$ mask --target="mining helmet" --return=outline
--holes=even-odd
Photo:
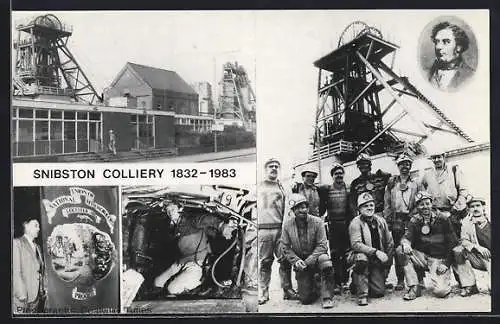
[[[294,193],[290,196],[289,201],[290,208],[293,209],[297,206],[303,203],[307,203],[308,205],[308,201],[304,195]]]
[[[486,202],[484,198],[476,196],[468,195],[467,194],[466,201],[466,202],[469,207],[471,203],[474,202],[479,202],[483,205],[486,205]]]
[[[318,176],[319,172],[318,171],[315,167],[311,166],[307,167],[301,172],[301,176],[304,177],[306,173],[307,172],[315,174],[315,176]]]
[[[435,156],[445,156],[446,152],[442,149],[432,149],[427,152],[428,153],[428,157],[431,159]]]
[[[358,208],[365,204],[369,202],[374,202],[374,198],[373,197],[370,193],[366,192],[362,192],[358,197],[357,202],[357,206]]]
[[[356,164],[359,164],[364,162],[365,163],[367,162],[371,164],[371,161],[368,155],[364,153],[362,153],[357,157],[356,162]]]
[[[269,159],[265,162],[264,167],[268,167],[266,166],[272,163],[276,163],[280,166],[281,166],[280,161],[275,158],[271,158]]]
[[[403,162],[406,161],[413,163],[413,160],[408,153],[405,152],[400,155],[399,156],[396,160],[396,164],[398,165]]]
[[[334,170],[340,169],[345,172],[344,169],[344,167],[340,164],[338,163],[334,163],[330,171],[331,176],[333,176],[333,173],[336,171]]]
[[[430,199],[432,202],[433,198],[427,191],[419,191],[415,196],[415,204],[418,205],[420,201],[424,200],[425,199]]]

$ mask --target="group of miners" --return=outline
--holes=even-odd
[[[433,296],[444,298],[450,294],[452,287],[452,274],[460,286],[460,295],[465,297],[478,293],[474,269],[486,271],[489,279],[491,266],[491,223],[486,211],[486,200],[468,193],[463,173],[457,165],[447,165],[444,151],[429,155],[435,167],[422,176],[414,177],[410,174],[414,158],[404,151],[395,160],[400,174],[394,175],[379,170],[373,174],[371,158],[363,153],[355,160],[360,174],[349,186],[344,181],[345,170],[341,164],[334,164],[330,172],[333,182],[327,185],[316,185],[318,172],[312,168],[301,171],[302,182],[293,184],[287,191],[279,180],[280,163],[276,158],[265,162],[265,179],[258,186],[259,304],[268,302],[272,266],[275,256],[279,264],[279,273],[284,299],[298,300],[303,304],[313,304],[319,297],[323,308],[335,307],[334,296],[350,291],[357,299],[358,306],[368,305],[368,298],[383,297],[387,289],[404,290],[403,300],[413,300],[422,295],[426,271]],[[393,263],[397,279],[395,287],[386,280]],[[297,292],[292,288],[291,271],[296,272]],[[286,202],[290,211],[285,216]]]

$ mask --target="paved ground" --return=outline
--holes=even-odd
[[[438,299],[430,295],[429,291],[426,290],[422,296],[413,301],[406,301],[401,298],[405,292],[401,291],[389,292],[384,298],[369,300],[369,306],[358,306],[356,298],[348,292],[336,297],[337,306],[331,309],[322,309],[319,301],[312,305],[302,305],[297,301],[282,300],[282,292],[279,285],[278,267],[276,261],[273,265],[270,293],[270,301],[264,305],[259,305],[259,313],[322,313],[326,312],[331,313],[373,313],[378,312],[387,313],[410,312],[491,312],[491,297],[480,284],[478,285],[482,293],[465,298],[460,296],[458,286],[454,287],[452,294],[444,299]],[[395,284],[396,280],[393,268],[389,276],[389,281]],[[428,287],[428,281],[426,277],[425,283]],[[293,279],[294,288],[296,288],[296,283]]]
[[[155,301],[147,301],[133,302],[130,308],[125,311],[130,313],[134,313],[138,315],[143,314],[200,314],[233,313],[245,313],[245,307],[241,299],[204,299],[200,300],[177,300]]]
[[[172,162],[176,163],[177,162],[256,162],[256,148],[248,148],[246,149],[241,149],[237,150],[225,151],[214,153],[209,153],[190,155],[171,157],[149,160],[151,161],[160,163],[165,162],[169,163]]]

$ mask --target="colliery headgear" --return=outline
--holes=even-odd
[[[371,160],[370,160],[369,156],[363,153],[362,153],[357,157],[356,162],[356,164],[365,163],[371,164]]]
[[[469,207],[472,202],[479,202],[483,205],[486,205],[486,202],[484,198],[476,196],[468,195],[466,198],[466,202]]]
[[[303,203],[304,203],[308,204],[308,200],[303,195],[299,194],[292,194],[289,199],[289,204],[291,209],[293,209],[297,206]]]
[[[420,191],[416,194],[415,199],[415,204],[419,205],[419,202],[425,199],[430,199],[432,202],[433,198],[427,191]]]
[[[402,153],[396,160],[396,164],[398,165],[403,162],[406,161],[413,163],[413,160],[408,153]]]
[[[275,158],[271,158],[269,159],[265,162],[264,167],[266,167],[270,164],[272,163],[276,163],[280,166],[281,166],[280,162]]]
[[[316,176],[318,176],[319,172],[318,171],[315,167],[309,167],[305,168],[301,173],[301,176],[304,177],[306,173],[307,172],[312,173]]]
[[[359,194],[357,201],[357,206],[358,208],[365,204],[369,202],[374,202],[374,198],[373,197],[370,193],[366,192]]]
[[[332,167],[330,171],[331,176],[333,176],[333,174],[335,171],[335,170],[339,169],[345,172],[344,169],[344,168],[341,164],[337,163],[335,163]]]

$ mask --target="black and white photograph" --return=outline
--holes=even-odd
[[[120,312],[119,297],[119,262],[118,187],[14,187],[14,228],[12,268],[12,285],[13,313],[16,315],[85,313],[90,314],[115,314]]]
[[[257,312],[257,229],[255,189],[253,185],[246,186],[214,185],[174,185],[170,186],[122,186],[123,227],[123,237],[122,307],[124,312],[136,314],[208,314]]]
[[[440,90],[449,92],[458,91],[473,77],[478,64],[478,47],[474,33],[465,21],[453,16],[443,16],[432,20],[423,30],[420,37],[419,46],[419,58],[423,74],[433,86]]]
[[[475,10],[466,11],[386,10],[350,11],[280,11],[259,13],[257,21],[259,91],[257,186],[259,257],[259,313],[279,314],[310,313],[344,313],[491,312],[491,257],[490,188],[488,12]],[[417,56],[422,30],[428,30],[428,23],[441,16],[452,16],[467,22],[481,48],[476,53],[475,75],[461,91],[452,94],[435,88],[423,73]],[[456,29],[442,23],[441,27],[447,32]],[[434,37],[438,56],[437,39],[442,36],[438,31]],[[464,46],[455,52],[467,54]]]
[[[39,12],[13,11],[12,16],[12,155],[14,162],[120,162],[124,161],[187,162],[223,161],[228,162],[255,162],[256,155],[255,22],[252,12],[144,11],[71,11]]]

